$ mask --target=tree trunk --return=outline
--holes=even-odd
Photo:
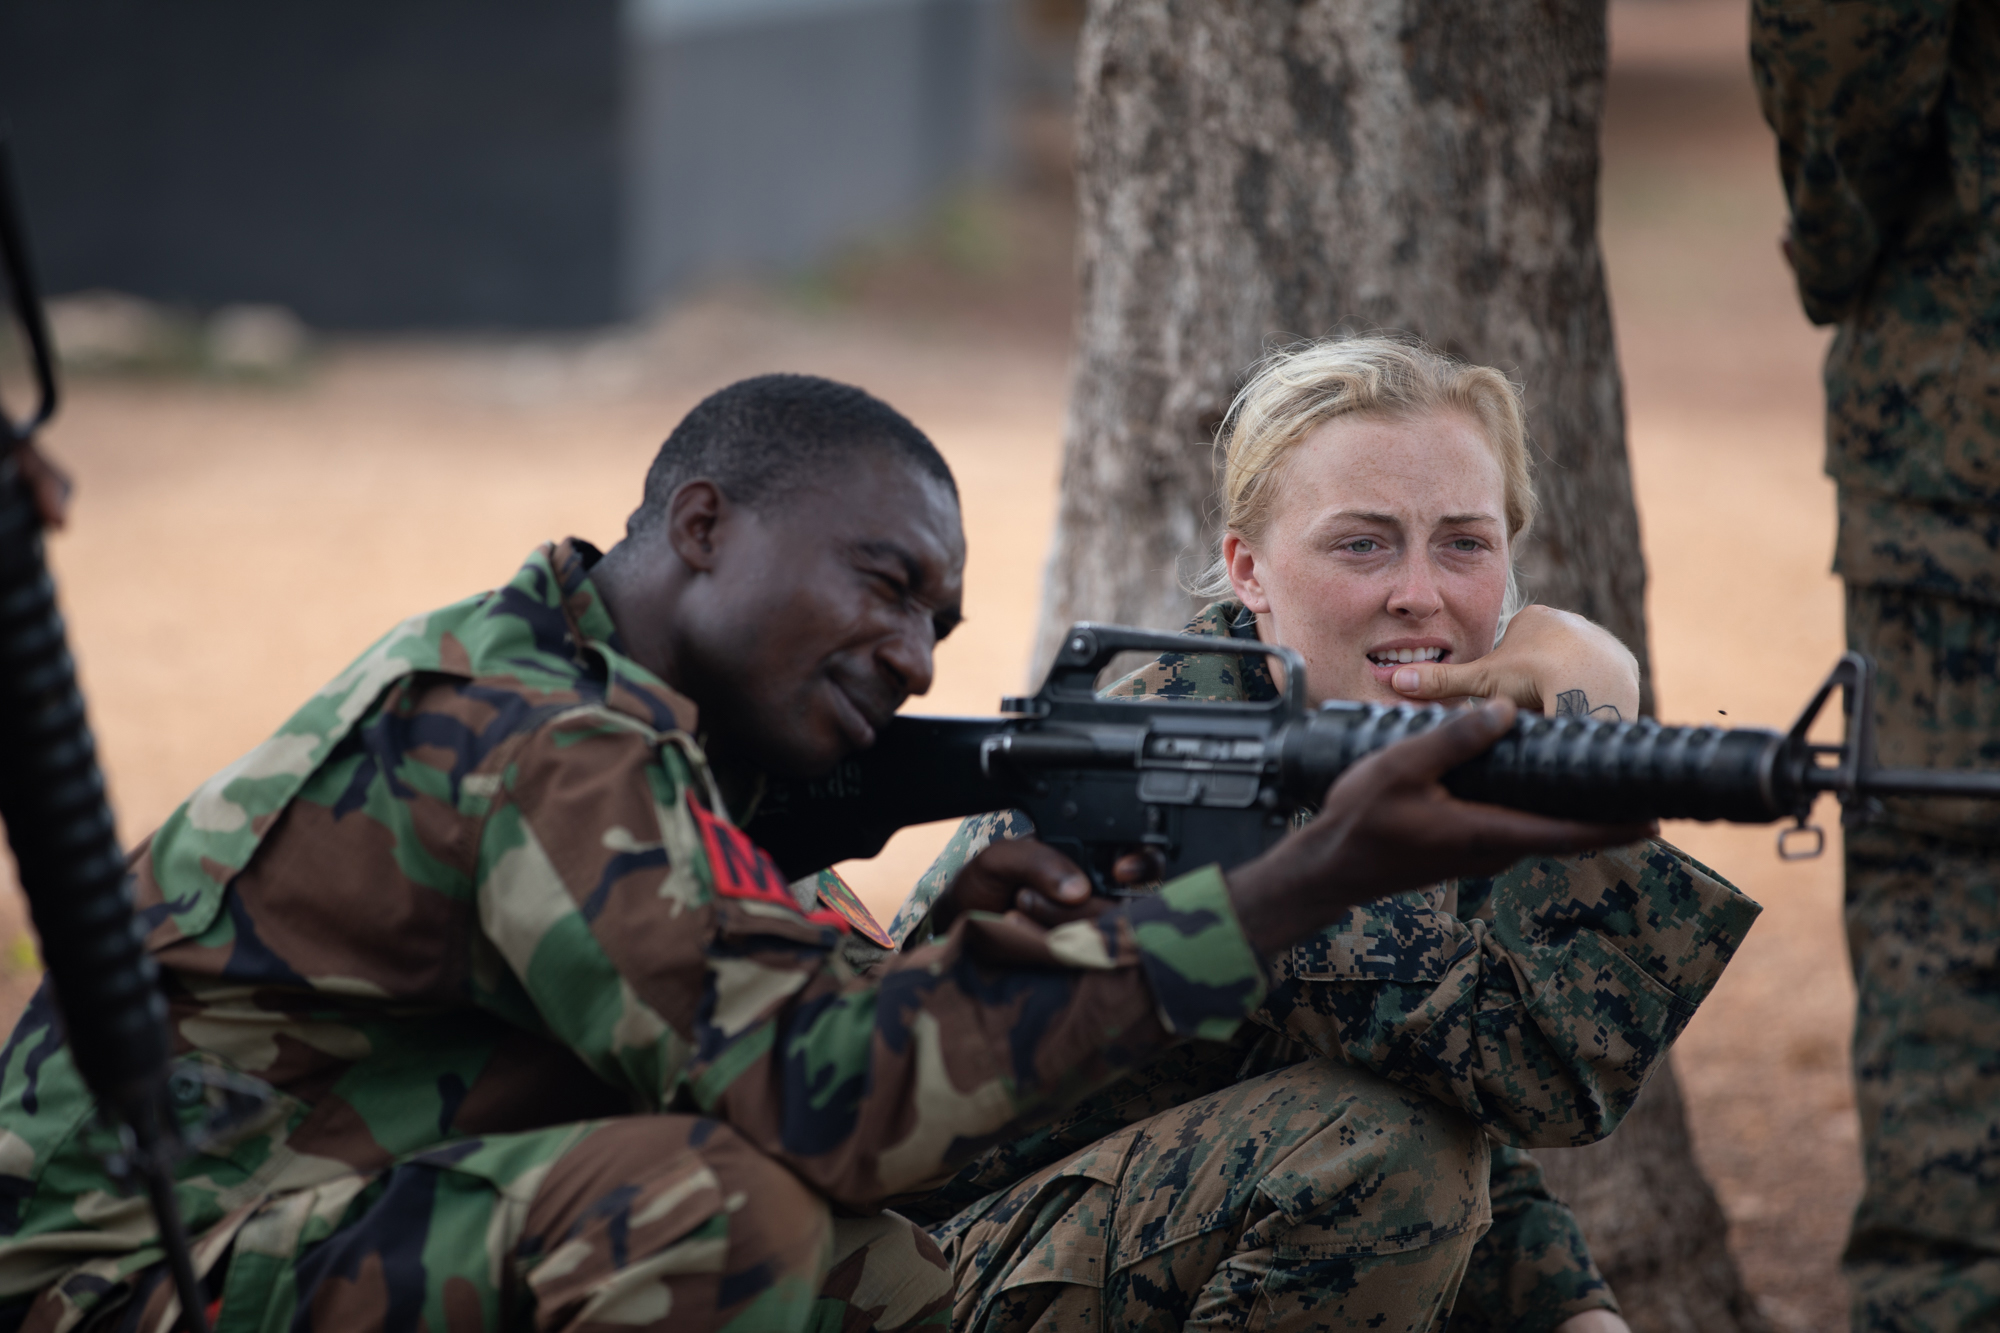
[[[1577,611],[1613,629],[1645,663],[1644,571],[1624,440],[1622,401],[1596,229],[1598,141],[1606,53],[1604,0],[1091,0],[1079,51],[1077,124],[1081,302],[1058,526],[1047,574],[1038,661],[1047,661],[1064,626],[1084,617],[1177,628],[1194,606],[1179,577],[1206,562],[1215,540],[1214,430],[1249,364],[1274,345],[1345,329],[1407,329],[1462,357],[1502,367],[1525,384],[1543,509],[1522,561],[1532,599]],[[1550,1173],[1579,1214],[1636,1330],[1760,1328],[1726,1249],[1722,1213],[1692,1157],[1677,1087],[1669,1072],[1655,1080],[1621,1130],[1602,1146],[1546,1155]]]

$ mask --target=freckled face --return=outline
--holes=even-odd
[[[1237,595],[1258,616],[1261,637],[1299,650],[1306,661],[1310,698],[1400,702],[1388,682],[1396,666],[1407,661],[1465,662],[1491,651],[1504,601],[1509,557],[1501,467],[1475,421],[1454,412],[1403,419],[1346,416],[1324,423],[1293,448],[1280,473],[1269,523],[1255,544],[1229,533],[1223,551]]]

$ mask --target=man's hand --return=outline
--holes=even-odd
[[[1657,831],[1650,825],[1595,825],[1456,800],[1440,783],[1445,772],[1481,754],[1513,725],[1517,707],[1504,698],[1465,712],[1431,731],[1389,747],[1353,766],[1332,785],[1318,818],[1227,876],[1232,900],[1252,946],[1268,957],[1332,923],[1353,906],[1451,878],[1492,873],[1530,854],[1559,855],[1638,841]]]
[[[14,459],[24,483],[30,492],[43,526],[50,531],[60,530],[64,526],[68,504],[73,488],[70,477],[52,462],[31,442],[18,447]]]
[[[1391,686],[1411,700],[1442,700],[1469,697],[1509,699],[1520,706],[1553,715],[1589,716],[1601,720],[1637,719],[1641,681],[1635,656],[1613,634],[1583,617],[1537,604],[1524,607],[1510,622],[1501,644],[1486,656],[1460,664],[1406,664],[1392,673]]]
[[[1110,899],[1094,897],[1089,879],[1070,859],[1039,841],[1024,838],[994,842],[965,865],[931,908],[933,929],[941,932],[959,915],[970,910],[1015,915],[1045,927],[1097,916],[1114,905]],[[1114,872],[1120,882],[1143,882],[1150,867],[1143,856],[1122,857]]]

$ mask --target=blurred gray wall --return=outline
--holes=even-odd
[[[1004,0],[350,0],[334,5],[277,0],[8,0],[0,5],[0,113],[9,118],[37,256],[50,292],[105,286],[172,303],[281,302],[320,328],[577,326],[627,317],[713,273],[803,266],[849,239],[909,219],[943,188],[994,169],[1006,58]]]
[[[994,0],[629,0],[625,7],[627,113],[626,290],[642,304],[677,290],[696,275],[722,268],[791,268],[810,262],[833,242],[905,221],[954,181],[992,174],[1000,155],[1000,104],[1006,58],[1005,7]]]

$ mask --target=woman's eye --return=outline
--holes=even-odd
[[[1461,538],[1452,541],[1452,549],[1463,552],[1473,552],[1480,549],[1480,544],[1474,539]]]

